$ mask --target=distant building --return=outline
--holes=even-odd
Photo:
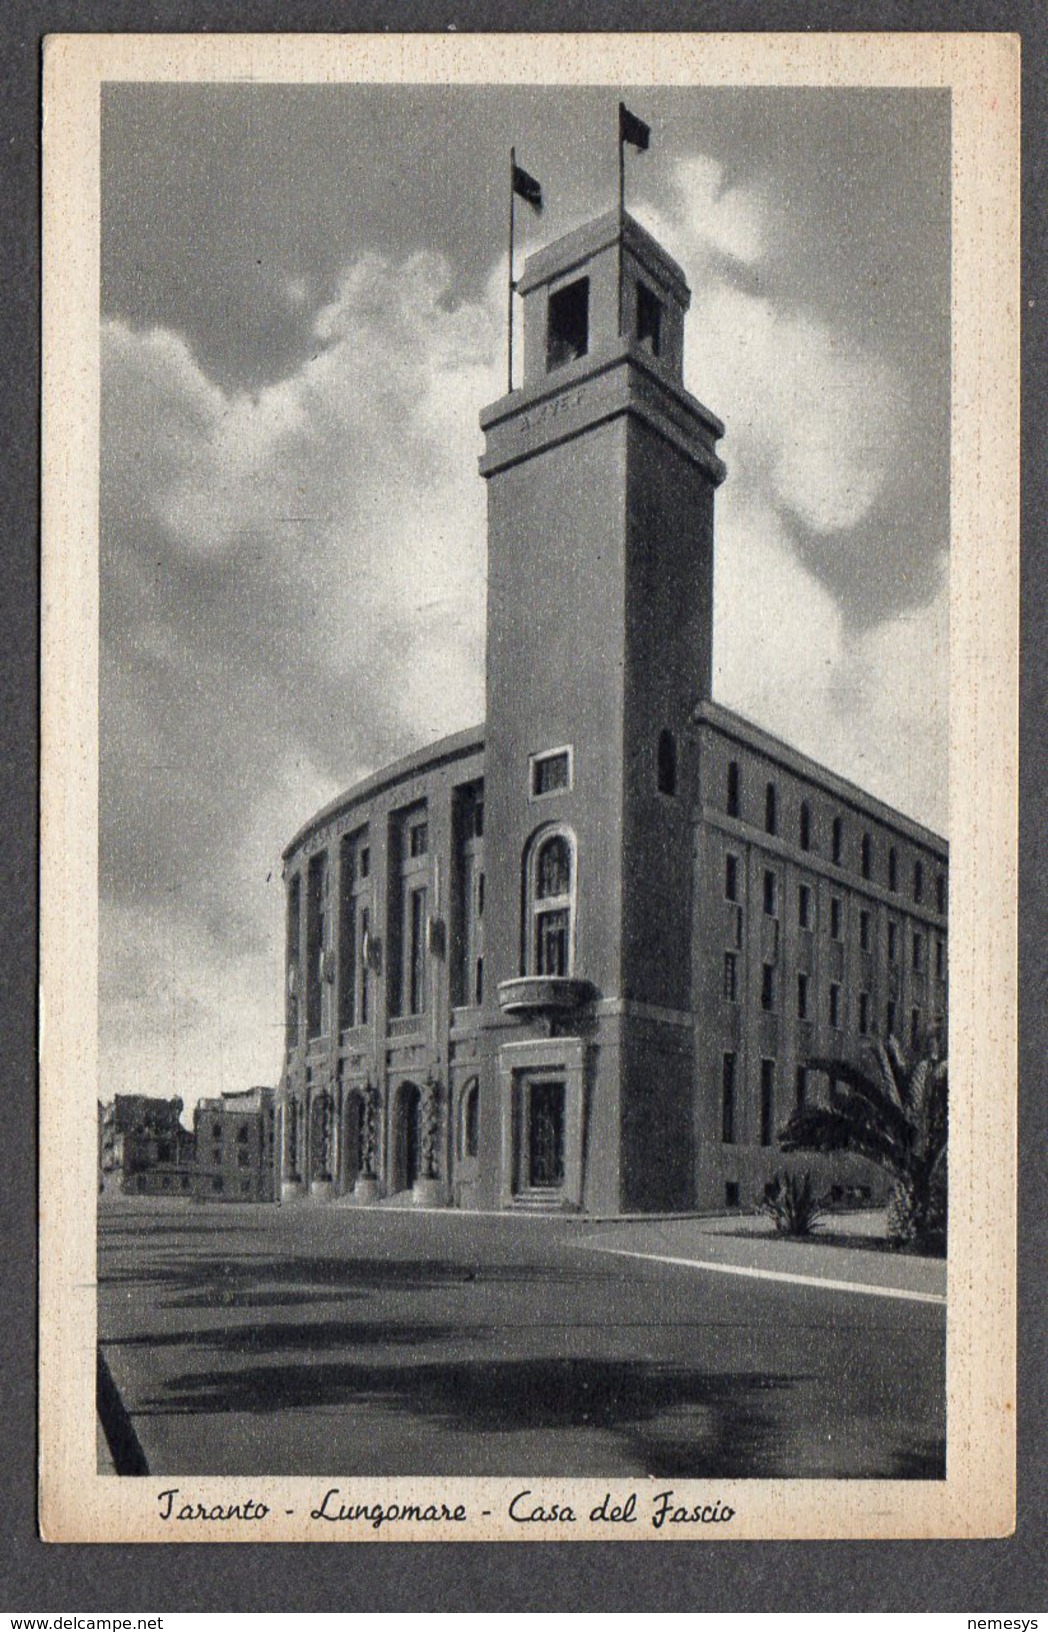
[[[111,1105],[100,1108],[100,1189],[138,1195],[191,1194],[193,1185],[194,1161],[193,1134],[180,1123],[184,1103],[178,1098],[164,1100],[142,1095],[117,1095]]]
[[[101,1192],[207,1200],[270,1201],[277,1196],[274,1163],[274,1094],[271,1088],[259,1087],[198,1102],[192,1132],[181,1125],[182,1100],[118,1095],[110,1106],[99,1105],[99,1188]]]
[[[258,1087],[244,1091],[228,1093],[198,1102],[194,1115],[195,1161],[195,1193],[200,1200],[269,1201],[276,1199],[274,1158],[275,1126],[274,1094],[272,1088]]]
[[[947,847],[943,840],[711,700],[715,491],[726,473],[715,449],[724,426],[682,386],[684,316],[690,297],[682,270],[633,219],[614,212],[530,257],[518,286],[524,305],[524,383],[483,413],[489,527],[486,722],[373,775],[312,818],[286,848],[286,1049],[279,1095],[282,1193],[372,1200],[390,1193],[453,1206],[613,1213],[750,1205],[783,1162],[775,1138],[796,1103],[821,1091],[806,1063],[814,1056],[852,1057],[878,1035],[916,1046],[946,1026]],[[856,1159],[808,1159],[823,1187],[869,1194],[880,1181]]]

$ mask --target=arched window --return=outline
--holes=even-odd
[[[529,851],[526,874],[528,906],[526,928],[525,973],[539,975],[566,976],[572,973],[574,957],[575,853],[574,837],[569,829],[560,827],[542,831],[533,842]]]
[[[677,790],[677,746],[675,737],[669,729],[663,729],[659,734],[657,753],[657,786],[660,793],[671,796],[675,795]]]

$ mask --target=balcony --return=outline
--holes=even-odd
[[[498,987],[498,1000],[501,1011],[508,1016],[555,1016],[576,1010],[593,999],[597,994],[589,981],[568,976],[537,975],[514,978],[501,982]]]

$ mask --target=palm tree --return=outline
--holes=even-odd
[[[873,1071],[835,1059],[812,1059],[808,1067],[829,1077],[829,1105],[808,1104],[795,1110],[778,1138],[783,1151],[849,1152],[865,1157],[890,1175],[894,1186],[888,1216],[889,1238],[919,1250],[944,1252],[946,1234],[947,1114],[947,1062],[927,1053],[909,1060],[893,1037],[886,1044],[878,1042],[870,1049]]]

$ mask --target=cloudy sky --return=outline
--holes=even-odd
[[[280,848],[315,807],[390,758],[483,717],[485,552],[478,410],[504,391],[506,176],[509,144],[545,187],[547,211],[526,223],[529,250],[613,205],[616,185],[615,109],[620,93],[653,127],[652,150],[629,161],[629,207],[682,262],[692,287],[685,381],[728,425],[721,449],[730,473],[717,501],[715,696],[941,832],[946,830],[949,291],[949,107],[939,92],[595,89],[124,86],[106,88],[103,107],[103,395],[101,529],[101,1059],[103,1091],[199,1095],[277,1080],[282,1045]]]

